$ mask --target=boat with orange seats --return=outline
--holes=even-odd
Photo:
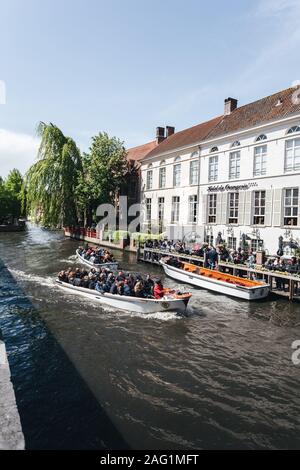
[[[179,262],[178,265],[174,266],[168,263],[168,258],[163,258],[160,262],[165,272],[165,274],[172,278],[192,285],[219,293],[246,300],[259,300],[268,296],[270,289],[270,285],[262,281],[251,280],[198,266],[191,263],[183,262]]]

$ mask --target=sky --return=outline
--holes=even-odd
[[[195,0],[0,0],[0,175],[5,176],[15,166],[24,173],[36,158],[39,141],[35,132],[39,121],[55,123],[67,135],[73,138],[82,151],[88,151],[91,137],[102,130],[120,138],[128,148],[154,140],[156,126],[172,125],[179,131],[223,113],[224,98],[229,96],[237,98],[242,105],[288,87],[300,79],[299,61],[300,39],[300,0],[216,0],[212,2]]]

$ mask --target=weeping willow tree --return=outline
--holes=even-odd
[[[38,133],[41,138],[41,141],[36,162],[30,168],[25,177],[24,192],[26,201],[27,213],[36,221],[47,227],[60,227],[78,224],[78,215],[75,191],[80,176],[82,172],[82,165],[81,154],[74,141],[70,138],[65,136],[59,128],[51,123],[47,124],[41,122],[38,127]]]

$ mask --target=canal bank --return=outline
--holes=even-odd
[[[2,334],[0,329],[0,391],[1,389],[0,398],[0,450],[23,450],[25,445],[19,414],[17,406],[12,382],[11,381],[11,375],[6,350],[5,344],[2,338]]]
[[[292,363],[292,342],[300,338],[299,305],[281,299],[259,302],[254,305],[180,284],[192,291],[193,295],[186,317],[166,313],[144,316],[107,309],[57,290],[53,281],[58,270],[77,265],[75,257],[76,242],[65,239],[63,234],[29,226],[27,232],[0,239],[0,255],[7,266],[2,281],[6,286],[6,297],[1,299],[1,322],[7,345],[16,397],[27,446],[31,448],[101,448],[103,439],[107,448],[118,448],[120,443],[134,449],[295,449],[300,447],[300,432],[299,367]],[[158,266],[135,262],[135,254],[117,251],[113,252],[123,269],[147,273],[160,278],[167,287],[174,287],[175,283],[164,275]],[[14,291],[16,281],[23,293]]]

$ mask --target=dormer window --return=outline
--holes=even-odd
[[[294,126],[290,128],[287,132],[287,134],[291,134],[295,133],[300,132],[300,126]]]
[[[236,140],[236,142],[235,140],[231,146],[232,148],[235,147],[240,146],[240,141]]]
[[[264,134],[259,135],[256,139],[256,142],[261,142],[259,141],[267,140],[267,136]]]

